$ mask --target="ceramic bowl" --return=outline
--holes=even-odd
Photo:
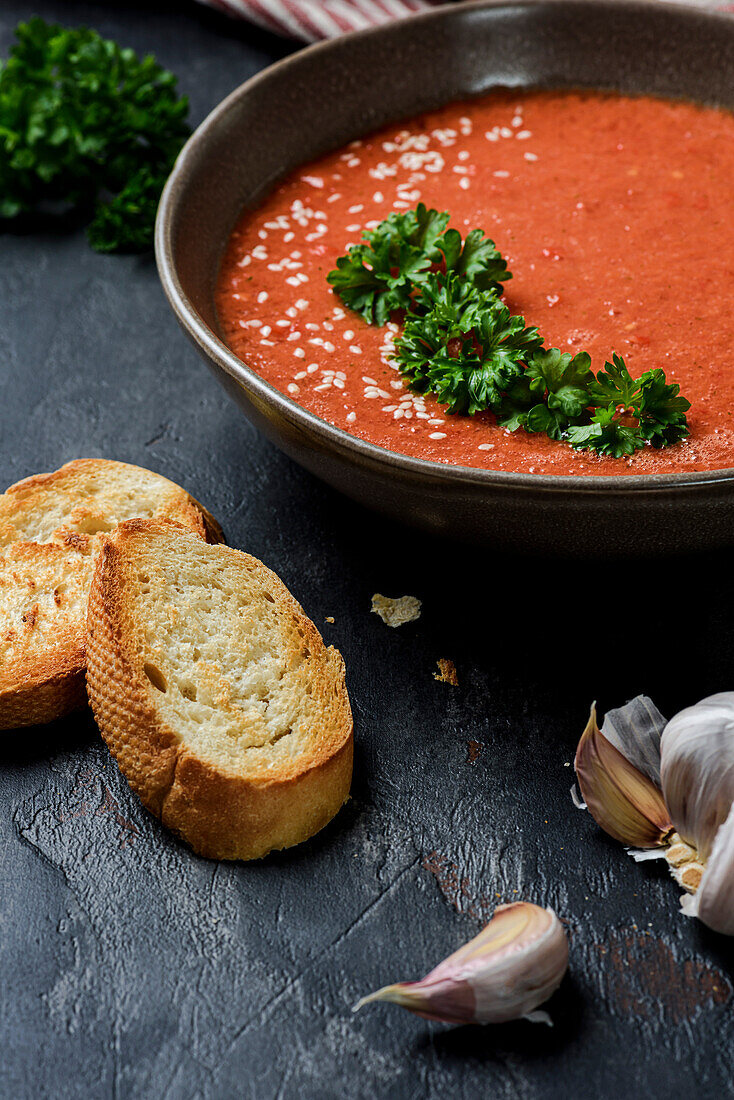
[[[678,97],[734,108],[734,18],[729,15],[650,0],[523,0],[507,3],[487,1],[443,7],[413,18],[307,48],[268,68],[238,88],[209,115],[184,147],[162,197],[156,229],[157,262],[164,289],[182,326],[244,413],[283,451],[320,478],[370,508],[431,531],[500,548],[554,554],[629,554],[672,553],[724,546],[733,542],[734,468],[702,473],[608,477],[568,477],[498,472],[435,463],[397,454],[350,436],[307,411],[262,379],[223,343],[214,305],[215,280],[226,240],[243,208],[256,206],[278,180],[299,165],[387,123],[495,87],[591,87]],[[379,79],[363,80],[363,73],[380,74]]]

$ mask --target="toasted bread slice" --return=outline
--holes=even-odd
[[[222,859],[254,859],[303,841],[321,829],[335,815],[348,796],[352,770],[352,718],[340,653],[329,647],[279,578],[258,560],[233,548],[209,545],[168,522],[131,520],[119,526],[106,541],[98,560],[88,604],[87,685],[97,725],[133,789],[148,808],[203,856]]]
[[[120,522],[135,516],[162,516],[175,521],[203,538],[221,539],[221,530],[209,514],[181,488],[163,477],[138,467],[114,461],[93,459],[73,461],[54,473],[37,475],[13,485],[0,498],[0,729],[48,722],[86,703],[84,649],[87,593],[103,537]]]

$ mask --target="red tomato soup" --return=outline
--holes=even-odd
[[[354,435],[391,450],[437,462],[499,470],[553,474],[604,475],[699,471],[734,466],[734,309],[734,114],[687,103],[584,92],[503,92],[441,109],[391,126],[298,170],[281,183],[257,211],[245,213],[229,240],[218,281],[217,302],[222,331],[231,348],[258,373],[305,408]],[[504,295],[508,307],[539,328],[547,346],[590,353],[595,371],[616,351],[635,375],[659,366],[690,401],[690,439],[658,451],[647,447],[630,458],[600,457],[522,430],[511,434],[498,426],[492,414],[450,415],[430,396],[413,395],[389,356],[397,326],[375,327],[344,307],[325,279],[340,254],[391,212],[414,208],[418,202],[450,212],[452,225],[463,233],[476,226],[493,238],[514,272]]]

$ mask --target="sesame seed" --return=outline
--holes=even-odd
[[[335,347],[332,343],[327,341],[323,343],[324,350],[328,352],[335,352]]]
[[[292,332],[287,336],[287,341],[293,342],[301,338],[301,333],[296,331],[297,332]]]
[[[465,150],[461,150],[457,155],[457,159],[460,161],[467,161],[470,157],[470,153]]]
[[[261,335],[265,337],[270,336],[272,331],[271,326],[266,325],[261,328]]]
[[[293,307],[289,307],[284,311],[288,317],[295,318],[298,314],[298,310]]]
[[[262,291],[257,295],[257,300],[258,304],[262,304],[267,300],[269,296],[267,291]]]
[[[308,305],[308,300],[301,298],[295,301],[295,306],[297,310],[301,310],[305,309]]]
[[[531,152],[524,152],[524,158],[525,160],[533,162],[538,160],[538,155]]]
[[[446,438],[446,433],[438,432],[430,433],[429,438],[433,440],[440,440]]]
[[[341,194],[337,192],[332,193],[327,199],[327,203],[333,203],[341,198]]]
[[[362,382],[368,384],[376,386],[377,384],[376,380],[368,376],[362,376]]]
[[[352,330],[346,330],[343,334],[343,339],[348,342],[354,338],[354,334]]]
[[[464,176],[459,179],[459,187],[465,190],[469,189],[471,184],[469,177]]]
[[[348,232],[359,232],[362,227],[358,222],[357,224],[352,224],[346,227]]]
[[[444,423],[444,419],[435,418],[429,419],[429,423],[436,426],[441,425]]]
[[[382,203],[384,200],[383,192],[377,191],[373,195],[373,202],[378,203]]]
[[[512,126],[516,128],[520,127],[523,123],[523,119],[521,115],[517,114],[512,120]]]
[[[532,135],[531,131],[526,130],[522,130],[517,132],[515,136],[519,140],[525,140],[529,139]]]
[[[294,382],[287,385],[287,389],[289,393],[296,394],[300,393],[300,387]]]
[[[284,243],[290,243],[295,237],[295,235],[291,230],[284,235],[283,239]]]
[[[361,213],[364,209],[364,204],[358,204],[348,208],[348,213],[352,214],[356,214]]]
[[[301,359],[305,358],[306,353],[303,348],[297,347],[299,348],[294,349],[294,353],[293,353],[295,357]]]
[[[306,369],[308,374],[314,374],[318,369],[319,365],[316,363],[310,363]]]
[[[302,379],[307,377],[307,372],[305,371],[298,371],[294,376],[295,380],[297,381],[302,380]]]
[[[493,176],[500,178],[508,178],[510,174],[508,171],[502,170],[498,170],[493,172]]]
[[[362,355],[362,350],[360,346],[354,345],[350,345],[349,350],[352,354],[357,355]]]
[[[267,239],[268,235],[267,231],[263,229],[259,229],[261,230],[258,230],[258,235],[259,239],[263,240]]]
[[[295,287],[299,286],[300,282],[300,278],[297,276],[291,276],[287,277],[285,281],[290,285]]]
[[[487,140],[493,142],[497,142],[499,139],[499,135],[493,131],[487,131],[484,136]]]
[[[356,412],[353,411],[347,414],[346,421],[349,423],[354,423],[356,420]]]
[[[275,342],[267,339],[261,339],[259,344],[270,347],[274,347],[275,346]]]
[[[484,451],[494,449],[495,445],[490,443],[483,443],[479,445],[478,449]]]

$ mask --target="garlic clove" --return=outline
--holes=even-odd
[[[726,819],[734,801],[734,692],[725,692],[706,698],[676,715],[666,726],[661,743],[661,782],[663,794],[674,826],[684,840],[696,848],[702,861],[707,861],[719,828]]]
[[[660,792],[650,779],[635,767],[600,731],[597,724],[595,706],[592,705],[589,721],[578,745],[574,764],[581,793],[589,811],[597,822],[607,833],[627,846],[637,848],[651,848],[661,846],[672,828],[671,820]]]
[[[682,896],[681,907],[685,915],[697,917],[712,930],[727,935],[734,935],[734,804],[726,820],[717,831],[709,858],[701,878],[696,894]]]
[[[656,786],[660,788],[660,747],[661,737],[667,722],[650,698],[644,695],[639,695],[621,707],[607,711],[601,729],[603,736],[621,752],[631,764],[648,777]]]
[[[438,965],[423,980],[389,985],[361,999],[354,1007],[354,1011],[373,1001],[390,1001],[428,1019],[457,1024],[499,1023],[530,1016],[558,987],[566,971],[568,963],[568,944],[563,926],[554,912],[527,902],[517,902],[498,907],[489,923],[478,935]]]

